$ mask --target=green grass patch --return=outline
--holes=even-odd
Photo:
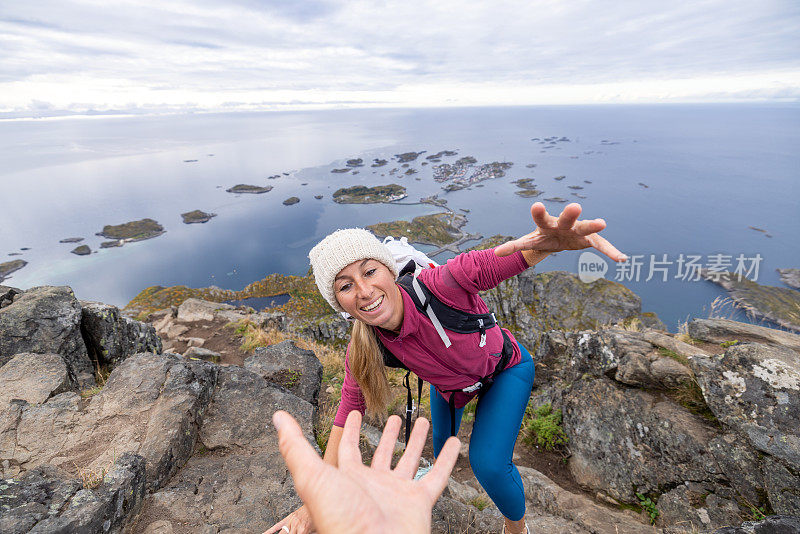
[[[656,506],[656,504],[651,498],[639,493],[635,493],[640,505],[649,516],[651,525],[655,525],[655,523],[659,515],[659,512]]]
[[[688,367],[689,363],[687,357],[669,349],[662,347],[658,347],[658,351],[661,355],[666,356]]]
[[[554,411],[550,403],[546,403],[534,409],[530,405],[526,408],[526,412],[523,420],[522,429],[523,441],[529,445],[541,447],[546,450],[554,450],[567,444],[569,440],[562,427],[562,414],[560,410]]]

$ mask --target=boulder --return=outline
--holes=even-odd
[[[245,360],[245,368],[260,375],[266,379],[279,384],[306,401],[316,405],[322,378],[323,367],[313,351],[301,349],[292,340],[288,340],[266,347],[256,347],[253,355]]]
[[[729,348],[724,354],[707,358],[692,358],[690,362],[709,408],[721,422],[746,436],[754,448],[775,457],[789,465],[800,466],[800,427],[797,423],[800,419],[800,356],[792,350],[779,346],[769,346],[757,343],[742,343]]]
[[[738,524],[741,520],[738,507],[735,502],[720,497],[710,492],[706,486],[687,482],[658,497],[657,507],[659,511],[658,524],[662,526],[676,526],[686,530],[715,528]]]
[[[12,399],[19,399],[31,404],[40,404],[53,396],[77,388],[74,379],[62,357],[57,354],[45,354],[23,353],[15,356],[4,366],[0,370],[0,406],[10,403]]]
[[[715,435],[715,430],[707,422],[693,415],[666,397],[634,389],[624,389],[606,378],[587,378],[576,382],[562,392],[563,427],[569,439],[570,457],[568,466],[576,481],[584,487],[602,491],[619,501],[637,503],[636,493],[660,493],[661,488],[675,486],[687,480],[702,481],[713,479],[717,474],[713,457],[708,451],[708,443]]]
[[[184,357],[199,359],[215,363],[219,363],[222,357],[220,353],[202,347],[190,346],[184,353]]]
[[[437,501],[432,509],[431,526],[431,534],[450,534],[454,532],[466,534],[483,534],[489,532],[501,532],[503,521],[501,514],[495,515],[487,509],[481,511],[474,507],[448,497],[442,496]]]
[[[763,473],[767,493],[771,506],[777,513],[800,516],[800,465],[788,466],[770,456],[765,456],[764,461]]]
[[[480,293],[490,310],[494,311],[500,323],[511,330],[525,346],[532,350],[540,332],[548,330],[561,330],[576,331],[620,322],[634,318],[663,327],[661,322],[651,318],[643,319],[641,311],[641,299],[626,287],[616,282],[603,279],[587,284],[583,282],[574,274],[562,271],[535,273],[532,268],[502,282],[496,288]]]
[[[709,449],[715,459],[719,469],[730,482],[734,490],[753,506],[760,506],[766,504],[763,500],[765,493],[765,482],[762,472],[761,462],[758,453],[749,444],[746,437],[738,433],[730,432],[712,439],[709,443]]]
[[[112,368],[135,353],[146,352],[160,353],[162,349],[161,340],[153,327],[149,324],[134,320],[122,315],[117,307],[103,303],[87,301],[80,301],[82,312],[81,330],[91,359],[108,365]]]
[[[673,389],[693,379],[690,369],[676,360],[657,351],[651,349],[644,353],[633,351],[628,351],[622,356],[614,378],[621,383],[646,388],[654,388]]]
[[[12,303],[23,291],[17,288],[12,287],[8,286],[0,285],[0,309]]]
[[[11,534],[29,533],[34,534],[89,533],[122,533],[142,506],[145,490],[145,461],[139,456],[128,453],[118,458],[94,488],[84,488],[80,480],[53,466],[43,465],[27,472],[21,478],[4,481],[0,486],[0,532]]]
[[[68,286],[39,286],[30,289],[15,297],[13,303],[0,309],[0,366],[4,365],[18,353],[61,354],[73,372],[81,387],[94,385],[94,366],[88,355],[81,333],[81,306]]]
[[[795,517],[780,515],[769,516],[760,521],[749,521],[744,523],[739,527],[729,527],[716,530],[712,534],[796,534],[800,533],[800,517]]]
[[[518,466],[529,505],[535,509],[569,520],[573,527],[580,527],[579,532],[590,532],[598,534],[654,534],[655,529],[622,512],[598,505],[586,496],[575,494],[563,489],[543,474],[532,468]],[[532,529],[538,526],[529,522]],[[569,531],[554,530],[551,532],[562,532]]]
[[[244,314],[237,311],[236,307],[228,304],[207,301],[194,298],[187,299],[178,306],[177,320],[184,323],[203,320],[212,321],[219,316],[232,317],[228,320],[237,320]]]
[[[346,341],[349,340],[350,325],[338,312],[320,317],[308,318],[287,318],[286,329],[300,336],[323,342],[342,340]]]
[[[205,362],[189,360],[174,356],[144,353],[128,358],[112,372],[103,390],[84,402],[72,391],[51,397],[45,403],[36,405],[21,401],[12,401],[10,405],[0,407],[0,466],[9,465],[8,469],[24,472],[49,463],[73,473],[79,471],[98,471],[107,467],[127,451],[140,455],[146,463],[146,484],[150,491],[157,488],[181,467],[193,450],[198,428],[215,386],[218,367]]]
[[[148,497],[138,524],[144,528],[159,519],[181,526],[181,532],[224,532],[228,529],[248,529],[240,532],[260,533],[302,504],[294,488],[293,481],[278,449],[277,434],[271,422],[272,413],[279,409],[286,410],[296,418],[310,443],[318,450],[313,433],[314,406],[296,396],[279,389],[258,375],[239,367],[220,367],[217,390],[207,411],[200,431],[198,447],[189,461],[165,486]]]
[[[688,333],[693,338],[712,343],[720,343],[734,341],[751,341],[784,346],[796,351],[800,351],[800,335],[781,330],[724,319],[714,318],[716,319],[693,319],[688,326]]]

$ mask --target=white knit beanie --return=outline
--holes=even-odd
[[[393,256],[389,249],[370,232],[362,228],[339,229],[326,237],[310,250],[309,257],[318,289],[327,302],[337,311],[344,312],[335,297],[334,286],[335,277],[341,270],[353,262],[369,258],[379,261],[388,267],[396,279],[398,273]]]

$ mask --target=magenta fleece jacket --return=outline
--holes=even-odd
[[[448,330],[452,346],[446,348],[429,318],[418,310],[409,295],[400,287],[404,305],[404,315],[400,333],[396,335],[380,328],[375,329],[385,346],[418,377],[434,385],[445,400],[449,400],[451,393],[442,393],[442,390],[458,389],[470,386],[493,371],[501,356],[503,339],[500,327],[487,330],[486,346],[479,347],[480,334],[459,334]],[[520,251],[505,257],[495,256],[493,249],[462,253],[442,266],[421,271],[420,278],[441,301],[450,306],[471,313],[486,313],[490,311],[477,293],[494,287],[504,280],[522,272],[529,267]],[[366,406],[362,391],[349,370],[349,344],[344,364],[346,368],[339,406],[333,425],[343,427],[348,413],[355,409],[365,414]],[[507,367],[515,366],[521,359],[520,347],[509,331],[504,329],[514,343],[514,351]],[[454,400],[455,408],[461,408],[478,393],[468,394],[457,392]]]

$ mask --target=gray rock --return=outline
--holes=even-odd
[[[570,457],[568,467],[578,483],[594,490],[601,490],[617,500],[631,503],[636,502],[635,493],[659,493],[661,488],[675,486],[687,480],[703,481],[714,478],[716,469],[713,458],[707,449],[708,443],[715,435],[714,429],[670,400],[644,391],[620,388],[607,378],[579,380],[563,392],[563,427],[569,439]]]
[[[41,404],[51,397],[58,394],[75,389],[76,385],[66,364],[61,356],[57,354],[45,354],[23,353],[17,355],[0,369],[0,406],[10,403],[12,399],[20,399],[32,404]]]
[[[788,465],[800,465],[800,427],[797,423],[800,418],[800,355],[789,349],[778,346],[769,346],[756,343],[743,343],[729,348],[724,354],[708,358],[691,358],[690,363],[709,407],[717,418],[723,423],[747,436],[752,446],[761,451],[781,459]]]
[[[12,303],[18,295],[20,295],[23,291],[17,288],[12,287],[8,286],[0,285],[0,309]]]
[[[800,516],[800,466],[795,465],[790,467],[767,455],[764,459],[764,478],[768,497],[773,509],[778,513],[796,516]]]
[[[117,307],[103,303],[87,301],[80,301],[82,309],[82,316],[81,329],[90,357],[113,368],[127,358],[134,354],[144,352],[151,352],[158,353],[162,352],[162,343],[154,328],[149,324],[134,320],[122,315]]]
[[[349,340],[349,335],[350,325],[339,313],[334,313],[316,318],[287,318],[287,330],[295,333],[301,336],[323,342],[341,340]]]
[[[266,379],[279,384],[306,401],[316,406],[322,377],[323,368],[313,351],[301,349],[291,340],[287,340],[280,343],[265,347],[256,348],[253,355],[245,360],[245,368],[258,374]]]
[[[221,360],[221,354],[212,350],[200,347],[191,346],[184,352],[184,356],[188,358],[194,358],[203,360],[215,363],[219,363]]]
[[[762,498],[765,491],[765,484],[760,460],[758,454],[749,444],[746,437],[735,433],[728,433],[712,439],[709,443],[709,450],[713,455],[721,471],[730,482],[734,489],[748,502],[755,506],[763,505]]]
[[[145,353],[128,358],[112,372],[105,387],[85,403],[73,392],[58,394],[39,406],[16,400],[6,407],[0,406],[0,465],[6,461],[24,472],[44,464],[97,471],[128,451],[142,456],[146,462],[148,490],[157,488],[181,467],[193,450],[198,428],[215,386],[218,367],[202,361],[186,360],[180,357]]]
[[[545,511],[553,515],[565,518],[572,522],[583,531],[601,534],[615,534],[619,533],[634,534],[653,534],[655,529],[651,526],[640,522],[628,515],[619,511],[608,509],[593,502],[590,498],[564,490],[543,474],[531,468],[518,466],[530,508],[532,507],[538,511]],[[536,524],[528,523],[533,532],[538,532]]]
[[[454,532],[466,534],[483,534],[489,532],[500,532],[503,524],[502,516],[492,514],[488,509],[481,511],[472,506],[464,504],[454,499],[442,496],[435,504],[432,511],[431,534],[450,534]]]
[[[644,353],[638,352],[632,350],[624,352],[614,378],[618,381],[626,384],[645,388],[649,387],[669,389],[675,388],[688,381],[694,379],[689,368],[668,356],[664,355],[652,349]]]
[[[738,506],[733,502],[708,492],[707,488],[694,484],[687,483],[671,490],[658,498],[657,507],[659,511],[658,524],[662,526],[677,526],[686,530],[716,528],[737,524],[741,522]]]
[[[202,320],[213,321],[220,311],[235,311],[236,307],[228,304],[212,302],[194,298],[190,298],[185,300],[178,308],[177,320],[181,322],[192,322]]]
[[[0,510],[0,531],[11,534],[24,533],[38,534],[85,533],[122,533],[141,508],[145,490],[145,461],[135,454],[125,454],[116,461],[96,488],[90,489],[81,488],[81,482],[55,467],[45,465],[30,471],[17,480],[11,480],[0,486],[0,497],[4,505]]]
[[[82,387],[94,385],[94,366],[88,355],[80,330],[81,316],[81,306],[68,286],[39,286],[30,289],[15,298],[13,303],[0,309],[0,365],[5,365],[14,355],[25,352],[42,354],[53,353],[62,355]]]
[[[307,438],[317,450],[313,430],[314,406],[294,395],[280,390],[258,375],[238,367],[220,367],[217,391],[205,415],[199,439],[201,445],[185,466],[165,486],[148,497],[139,523],[147,526],[157,518],[167,520],[192,532],[201,532],[207,527],[212,533],[229,529],[247,529],[259,534],[302,504],[294,488],[293,481],[278,450],[277,435],[271,422],[272,414],[279,409],[287,411],[297,419]]]
[[[800,352],[800,335],[780,330],[723,319],[693,319],[688,326],[688,333],[693,338],[712,343],[719,343],[736,340],[743,341],[751,341],[784,346]]]
[[[743,523],[740,527],[731,527],[715,530],[712,534],[800,534],[800,517],[795,517],[779,515],[767,517],[760,521]]]

